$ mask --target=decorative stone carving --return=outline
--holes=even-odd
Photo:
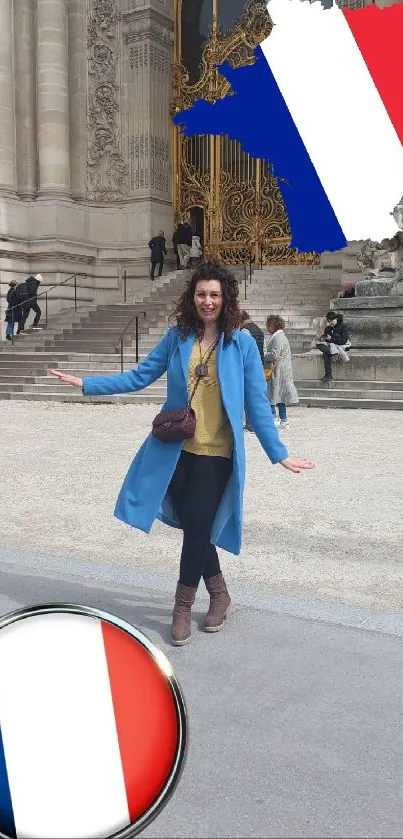
[[[149,59],[150,45],[147,43],[141,43],[130,48],[129,60],[130,64],[130,68],[138,71],[143,68],[147,68],[149,65]]]
[[[171,26],[167,24],[167,19],[153,10],[145,9],[143,13],[138,10],[123,13],[123,31],[124,37],[127,42],[138,40],[140,38],[146,38],[159,41],[166,47],[170,47],[173,41],[173,34]]]
[[[169,145],[168,141],[158,136],[141,134],[133,136],[130,141],[131,175],[131,190],[145,189],[149,187],[157,192],[169,192]]]
[[[395,268],[395,251],[392,247],[392,240],[388,239],[384,239],[381,243],[367,239],[364,243],[357,257],[357,262],[362,272],[367,276],[373,276],[377,277],[381,273],[385,271],[394,272]]]
[[[380,243],[369,239],[365,241],[357,257],[357,262],[361,271],[365,274],[365,279],[357,281],[355,288],[357,297],[367,297],[402,294],[403,290],[403,197],[391,213],[400,229],[396,233],[391,239],[385,238]]]
[[[88,71],[89,75],[87,112],[88,124],[87,180],[89,197],[99,201],[115,201],[123,198],[127,194],[129,166],[125,163],[120,150],[120,139],[118,118],[119,112],[117,75],[119,52],[118,28],[119,16],[116,0],[88,0],[87,13],[87,29]]]

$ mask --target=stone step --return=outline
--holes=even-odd
[[[284,289],[291,293],[299,292],[304,294],[308,290],[316,289],[320,291],[325,291],[329,292],[329,288],[333,296],[337,296],[339,289],[334,282],[326,282],[315,279],[310,280],[302,279],[294,279],[290,281],[283,279],[262,279],[252,283],[246,282],[247,291],[249,288],[254,294],[258,289],[281,292]],[[246,288],[244,282],[240,292]]]
[[[28,378],[34,380],[35,378],[47,375],[47,367],[32,368],[10,368],[0,372],[0,382],[15,381],[23,381]]]
[[[58,379],[42,371],[39,373],[33,372],[28,374],[18,373],[10,373],[6,375],[0,374],[0,385],[12,385],[21,386],[27,383],[32,383],[38,385],[53,385],[60,387]],[[108,370],[87,368],[83,369],[71,368],[62,368],[58,367],[54,369],[62,370],[62,372],[82,378],[86,377],[115,375],[121,373],[120,368]],[[166,387],[166,374],[150,387],[154,388]],[[124,368],[124,372],[129,372],[131,368]]]
[[[30,381],[18,383],[12,383],[0,381],[0,389],[5,392],[22,393],[28,392],[33,393],[55,394],[64,393],[70,386],[65,384],[65,386],[56,379],[49,378],[46,383],[44,380],[41,382]],[[149,398],[156,396],[163,398],[165,398],[166,392],[166,387],[162,386],[158,387],[154,385],[152,391],[151,388],[147,389]]]
[[[49,393],[26,391],[17,393],[5,390],[0,387],[0,400],[13,399],[13,401],[46,401],[72,403],[85,403],[100,402],[106,404],[117,404],[121,403],[132,404],[151,404],[160,405],[165,402],[165,397],[152,396],[145,393],[128,394],[115,396],[88,397],[79,392],[75,393],[72,388],[70,393],[61,392],[57,393]]]
[[[120,361],[120,353],[113,352],[109,353],[58,353],[57,357],[61,362],[68,361],[74,361],[81,362],[92,361],[96,362],[101,361]],[[0,361],[0,370],[4,365],[15,364],[21,365],[33,363],[47,363],[55,359],[55,352],[39,353],[25,357],[13,356]],[[123,357],[125,359],[133,359],[133,352],[125,350]]]
[[[388,382],[376,381],[342,381],[334,378],[334,387],[332,390],[333,393],[335,389],[341,388],[347,391],[353,390],[368,391],[374,389],[378,391],[386,391],[403,392],[403,381]],[[295,383],[299,392],[302,392],[303,389],[310,389],[318,387],[318,380],[295,380]],[[322,387],[320,391],[324,391]]]
[[[344,388],[341,383],[335,384],[330,390],[324,385],[316,383],[316,387],[308,388],[301,388],[300,383],[296,382],[296,385],[300,398],[322,398],[326,396],[330,399],[368,399],[382,401],[382,400],[391,401],[396,400],[401,401],[403,398],[403,393],[402,389],[392,390],[378,389],[375,385],[373,389],[367,388]]]
[[[5,353],[0,356],[0,366],[9,362],[18,361],[20,363],[42,360],[40,361],[45,361],[53,357],[52,352],[40,352],[18,353],[13,353]],[[66,353],[62,353],[58,356],[62,359],[68,359],[70,354]]]
[[[351,361],[347,364],[339,363],[334,366],[334,374],[339,381],[367,381],[377,383],[377,381],[403,381],[403,351],[361,351],[353,349],[350,354]],[[295,380],[305,380],[320,379],[324,374],[323,359],[320,354],[312,353],[304,353],[293,355],[293,367]]]
[[[40,375],[45,371],[46,365],[41,365],[20,366],[15,365],[8,367],[2,368],[0,372],[0,380],[5,376],[14,376],[18,375],[23,376],[29,375],[30,376]]]
[[[365,398],[333,398],[330,396],[316,396],[312,397],[301,397],[300,401],[300,405],[305,407],[322,408],[364,409],[375,410],[403,410],[403,400],[389,400]]]

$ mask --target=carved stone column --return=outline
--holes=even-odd
[[[40,196],[70,196],[69,121],[67,22],[66,0],[37,0],[37,79],[38,136],[39,158],[39,186]]]
[[[13,72],[13,38],[12,15],[12,0],[0,0],[0,191],[14,193],[16,185],[16,161],[15,138],[14,93]]]
[[[87,173],[87,196],[95,201],[108,202],[118,201],[127,197],[128,187],[128,168],[121,151],[119,74],[120,66],[120,31],[119,8],[116,0],[88,0],[87,9],[88,88],[88,132]]]
[[[67,4],[68,22],[68,46],[69,80],[70,139],[70,177],[72,198],[79,201],[84,199],[86,195],[86,164],[87,142],[87,62],[86,7],[85,0],[68,0]]]
[[[123,15],[124,27],[124,38],[128,51],[128,95],[127,121],[130,161],[130,194],[134,197],[148,197],[156,201],[172,204],[171,164],[171,148],[172,126],[169,108],[172,94],[171,83],[173,26],[171,0],[153,0],[146,6],[139,0],[132,0],[132,8]]]
[[[36,72],[35,49],[36,36],[35,31],[35,5],[34,0],[14,0],[14,39],[16,47],[14,52],[15,74],[16,149],[17,189],[21,198],[28,199],[35,198],[38,186],[37,179],[37,138],[36,115]]]

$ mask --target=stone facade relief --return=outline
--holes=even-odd
[[[116,0],[88,0],[87,15],[88,81],[88,94],[87,111],[88,133],[87,178],[88,197],[97,201],[107,202],[114,201],[127,197],[129,168],[122,155],[120,146],[118,66],[119,60],[119,12]]]
[[[171,126],[169,109],[171,94],[172,38],[172,22],[160,8],[156,9],[152,2],[150,7],[145,8],[136,6],[123,15],[123,36],[127,51],[127,62],[128,116],[127,127],[130,164],[130,191],[133,196],[146,191],[165,200],[171,200],[171,159],[170,136]]]

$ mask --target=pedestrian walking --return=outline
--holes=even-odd
[[[176,257],[177,266],[177,270],[180,270],[181,266],[178,251],[177,240],[177,236],[178,234],[176,229],[173,234],[172,239],[174,253]]]
[[[6,340],[11,341],[14,333],[14,327],[17,320],[16,315],[17,309],[11,308],[17,304],[16,293],[17,282],[14,280],[9,281],[9,288],[6,295],[7,308],[5,313],[6,331]]]
[[[183,544],[172,619],[171,638],[174,645],[181,646],[191,639],[191,611],[202,576],[210,596],[210,605],[204,620],[204,631],[215,632],[222,628],[231,601],[220,566],[217,546],[235,555],[240,554],[242,537],[242,514],[245,474],[245,454],[242,415],[245,407],[254,431],[271,462],[297,474],[302,470],[314,468],[314,464],[302,459],[290,458],[274,424],[267,396],[266,382],[256,342],[252,337],[239,329],[238,283],[231,272],[214,264],[203,263],[190,279],[173,312],[173,325],[138,368],[122,374],[81,378],[50,370],[61,381],[82,389],[84,395],[106,395],[143,390],[167,372],[167,400],[160,414],[154,419],[151,432],[135,457],[124,482],[116,504],[115,516],[120,520],[149,534],[155,518],[183,531]]]
[[[192,230],[189,223],[179,223],[176,233],[176,240],[179,260],[181,269],[187,269],[190,258],[190,254],[192,243]]]
[[[196,235],[192,235],[192,243],[190,251],[190,264],[192,268],[196,268],[203,256],[203,251],[200,239],[200,237]]]
[[[250,333],[255,340],[258,348],[260,357],[263,365],[264,363],[264,332],[251,318],[248,312],[244,310],[241,313],[241,329]],[[245,416],[245,430],[252,432],[253,430],[248,420],[247,416]]]
[[[41,274],[36,274],[35,276],[31,276],[23,283],[17,287],[17,293],[21,299],[22,303],[22,318],[18,329],[17,334],[23,334],[25,329],[25,325],[28,317],[31,310],[35,312],[35,317],[32,326],[32,330],[38,330],[43,328],[40,326],[41,310],[37,301],[37,292],[43,278]]]
[[[291,348],[284,331],[286,322],[278,315],[269,315],[266,325],[269,337],[264,355],[264,363],[271,373],[268,379],[268,393],[275,424],[282,429],[289,429],[287,407],[298,404],[299,400],[296,388],[294,383]]]
[[[159,267],[158,276],[159,278],[162,274],[164,259],[164,255],[167,255],[166,242],[164,231],[160,230],[158,235],[152,238],[149,243],[149,247],[151,251],[151,268],[150,277],[154,282],[155,276],[155,270],[157,266]]]

